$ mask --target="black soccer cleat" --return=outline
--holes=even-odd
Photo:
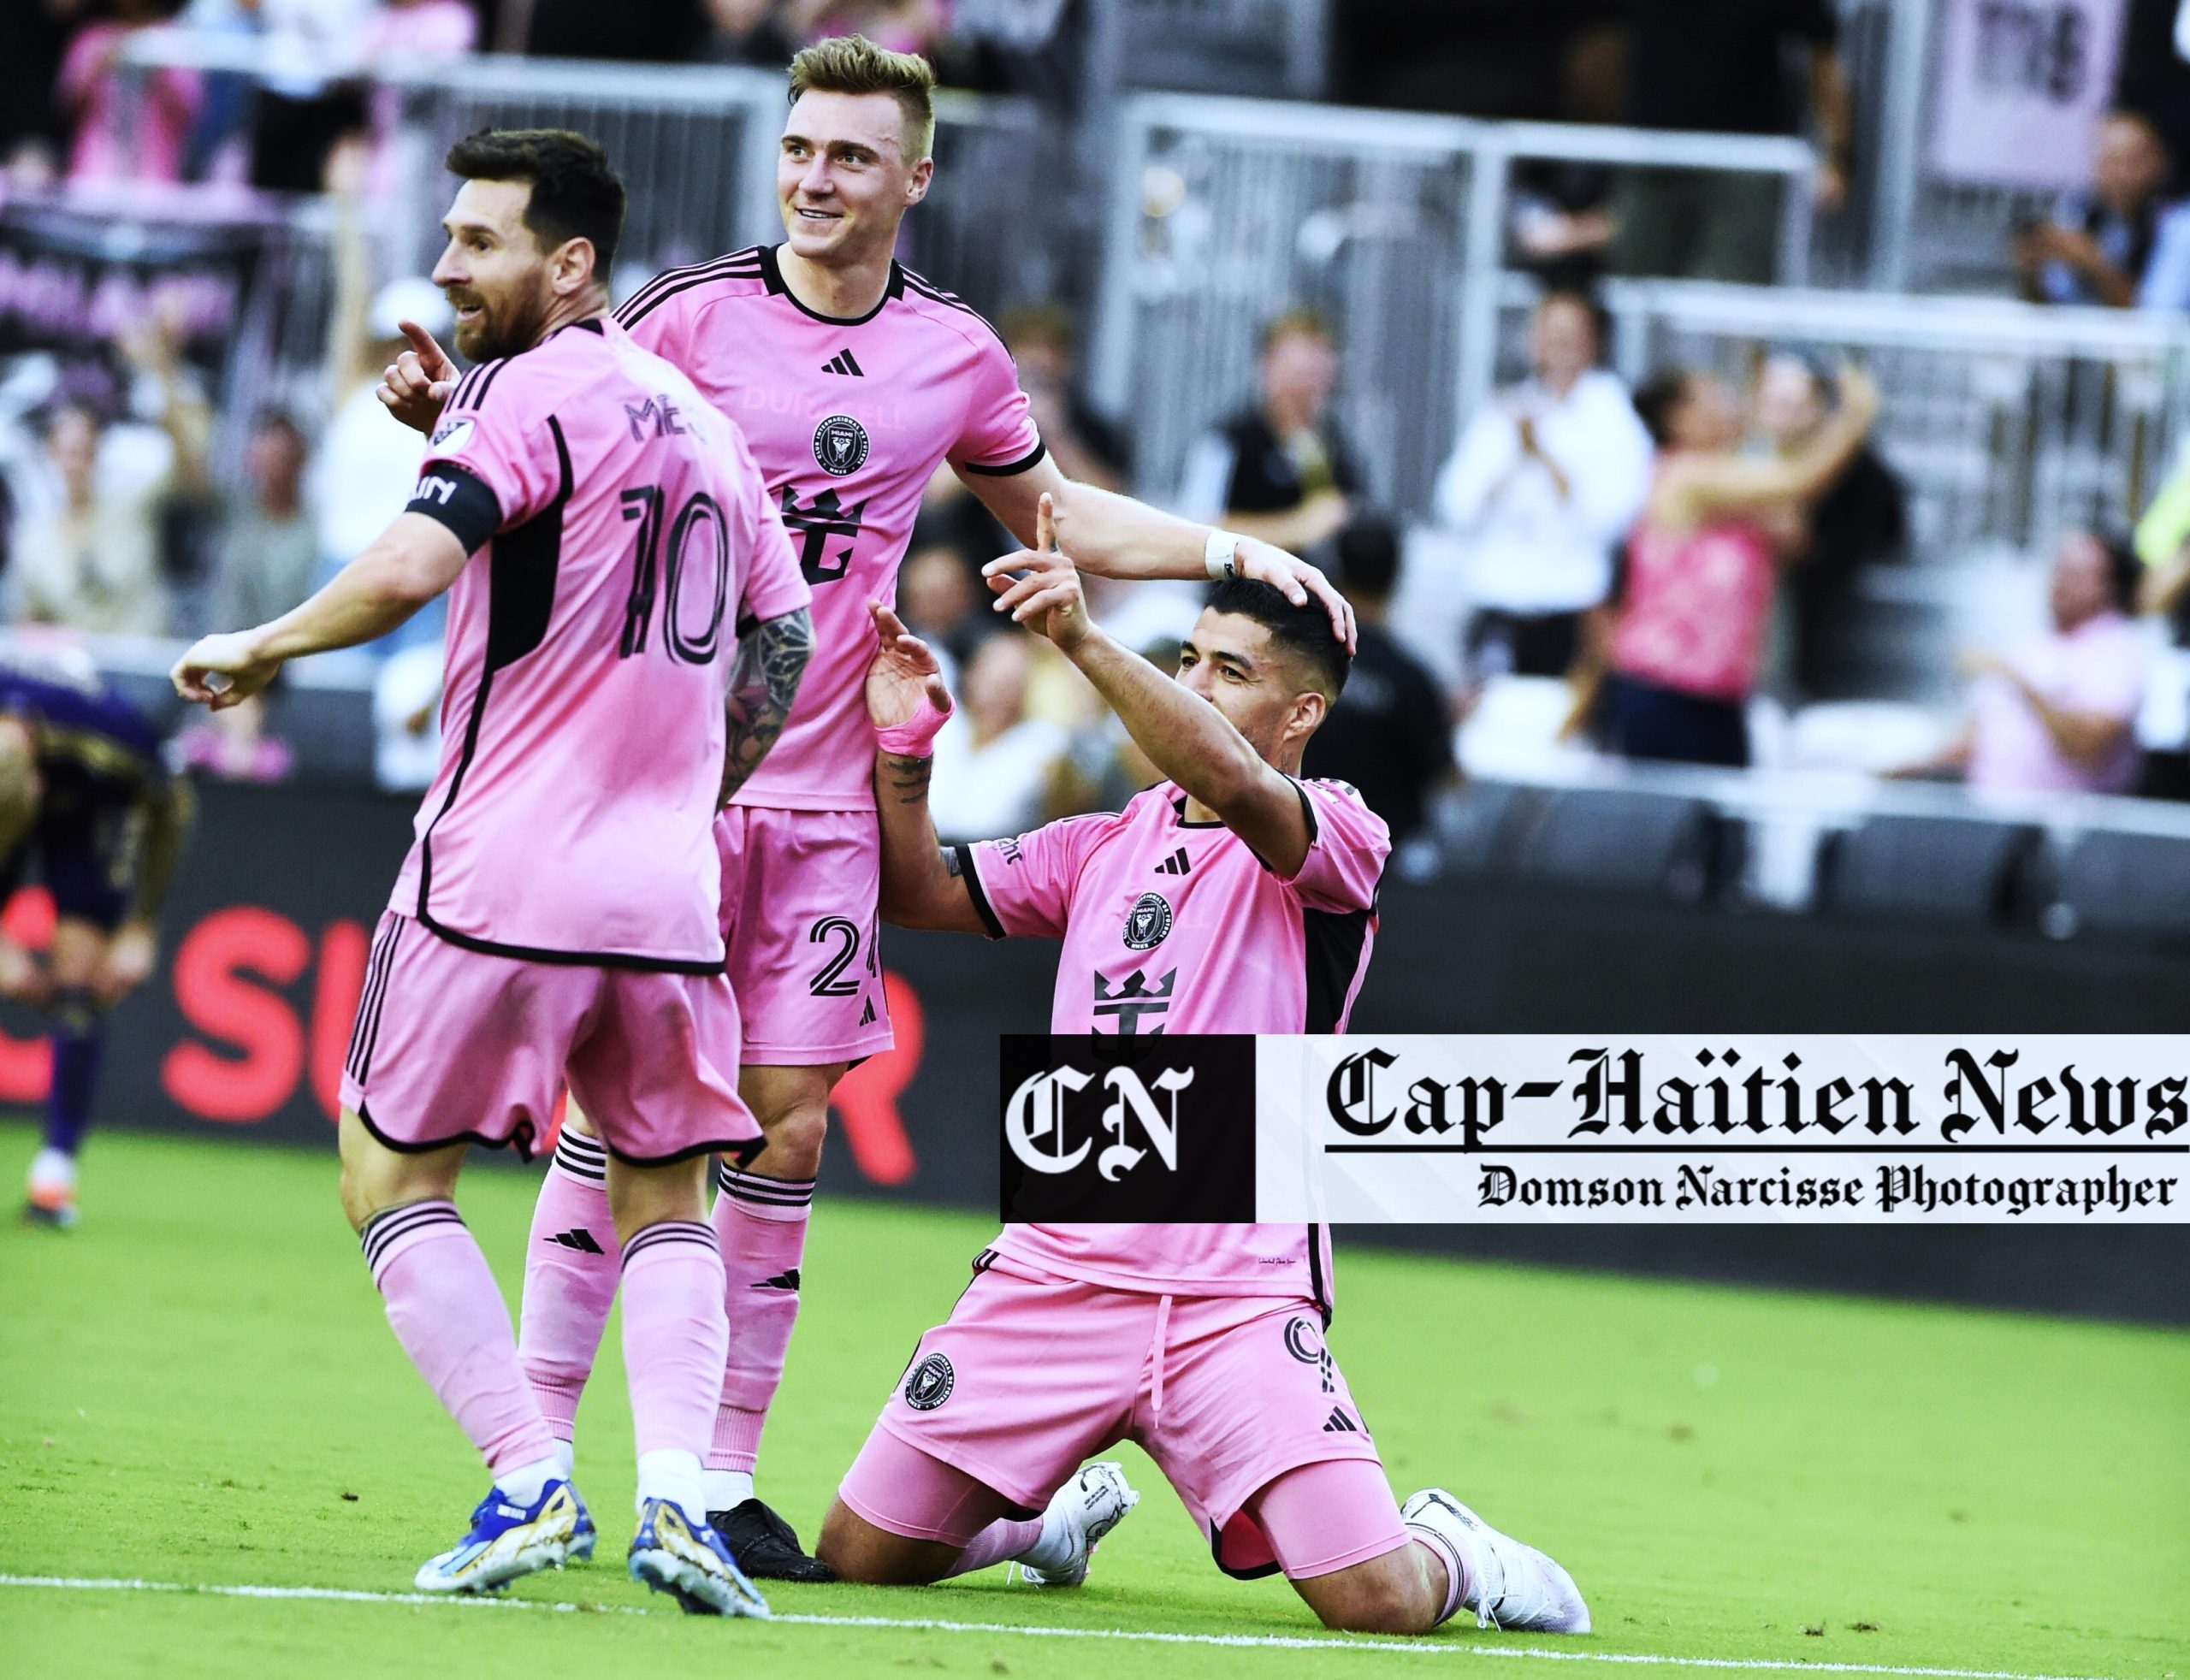
[[[746,1575],[755,1578],[808,1583],[828,1583],[837,1580],[833,1570],[804,1552],[791,1525],[762,1501],[755,1498],[743,1501],[731,1510],[707,1512],[707,1523],[729,1546]]]

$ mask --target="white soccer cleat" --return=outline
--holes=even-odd
[[[1465,1560],[1471,1580],[1462,1606],[1477,1612],[1478,1626],[1507,1630],[1583,1634],[1591,1630],[1589,1610],[1569,1572],[1544,1553],[1491,1527],[1447,1491],[1431,1488],[1415,1494],[1401,1506],[1402,1519],[1441,1536]]]
[[[1057,1492],[1043,1514],[1041,1549],[1047,1551],[1054,1540],[1065,1539],[1070,1545],[1069,1560],[1062,1565],[1041,1568],[1021,1565],[1021,1574],[1030,1585],[1050,1588],[1078,1587],[1086,1582],[1094,1547],[1117,1526],[1140,1498],[1123,1476],[1122,1465],[1111,1460],[1088,1464]]]

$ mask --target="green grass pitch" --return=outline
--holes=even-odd
[[[334,1203],[332,1150],[326,1156],[105,1133],[88,1154],[85,1225],[74,1233],[0,1228],[0,1671],[28,1677],[623,1675],[691,1671],[824,1677],[909,1673],[1218,1677],[1447,1672],[1565,1680],[1833,1665],[2085,1677],[2190,1675],[2190,1336],[2173,1333],[1353,1253],[1341,1255],[1334,1341],[1400,1492],[1440,1482],[1569,1565],[1591,1601],[1598,1631],[1584,1640],[1529,1640],[1453,1626],[1425,1642],[1345,1641],[1342,1650],[1276,1642],[1328,1640],[1281,1581],[1229,1582],[1145,1458],[1123,1454],[1146,1497],[1077,1594],[1038,1594],[992,1571],[960,1585],[918,1590],[772,1587],[775,1624],[687,1619],[621,1573],[632,1479],[616,1326],[580,1420],[580,1479],[603,1529],[595,1565],[520,1582],[504,1606],[228,1596],[20,1584],[24,1576],[406,1593],[417,1562],[454,1538],[485,1482],[470,1451],[400,1355]],[[816,1209],[802,1318],[763,1453],[762,1489],[808,1537],[920,1330],[946,1311],[991,1227],[980,1219],[838,1200]],[[480,1168],[460,1199],[513,1298],[535,1180]],[[1065,1636],[1067,1630],[1227,1637],[1240,1644]],[[0,1170],[17,1171],[33,1134],[0,1127]],[[1583,1661],[1481,1664],[1532,1647]]]

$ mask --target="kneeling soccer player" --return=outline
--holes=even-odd
[[[65,1228],[76,1222],[77,1159],[89,1124],[104,1049],[106,1013],[151,974],[157,955],[157,923],[192,817],[188,781],[169,772],[159,731],[90,665],[15,645],[0,650],[0,904],[17,888],[33,861],[52,899],[56,920],[44,963],[0,934],[0,992],[45,1011],[53,1063],[41,1145],[28,1170],[23,1217],[31,1223]]]
[[[1081,1463],[1121,1439],[1141,1444],[1171,1481],[1228,1573],[1283,1572],[1329,1627],[1365,1631],[1425,1633],[1464,1607],[1505,1629],[1586,1632],[1588,1610],[1566,1571],[1486,1524],[1442,1489],[1395,1503],[1362,1414],[1323,1340],[1331,1298],[1327,1233],[1312,1225],[1007,1225],[944,1324],[928,1333],[842,1486],[822,1531],[818,1554],[847,1581],[922,1583],[1014,1559],[1039,1584],[1078,1584],[1092,1547],[1136,1500],[1115,1464]],[[1343,683],[1348,660],[1320,608],[1293,606],[1267,584],[1221,583],[1186,643],[1175,682],[1089,624],[1074,567],[1043,544],[990,568],[1003,604],[1047,636],[1087,676],[1169,781],[1139,795],[1122,812],[1069,819],[1016,838],[940,851],[926,812],[930,742],[948,704],[932,657],[885,610],[873,609],[882,642],[867,689],[877,734],[885,918],[903,926],[1062,939],[1053,1031],[1292,1032],[1341,1031],[1368,961],[1388,831],[1345,784],[1297,779],[1303,748]]]
[[[500,1291],[451,1198],[467,1144],[530,1145],[547,1129],[561,1076],[594,1117],[606,1155],[606,1192],[621,1247],[624,1337],[637,1447],[639,1517],[629,1572],[693,1611],[766,1615],[767,1608],[704,1517],[701,1459],[712,1434],[728,1335],[719,1251],[702,1204],[707,1156],[756,1151],[761,1133],[735,1089],[740,1017],[723,966],[713,815],[780,732],[812,647],[808,592],[764,482],[735,429],[676,370],[607,320],[607,281],[624,211],[624,189],[593,141],[559,130],[474,133],[448,154],[459,188],[435,275],[456,308],[458,346],[476,364],[454,391],[410,507],[325,589],[269,626],[202,639],[174,672],[185,697],[222,707],[262,688],[285,659],[378,637],[447,588],[444,753],[375,943],[342,1084],[341,1197],[403,1349],[485,1458],[495,1480],[464,1539],[417,1571],[422,1591],[479,1591],[591,1553],[595,1533],[520,1367]]]

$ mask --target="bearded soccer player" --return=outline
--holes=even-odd
[[[718,1151],[746,1159],[761,1136],[737,1089],[737,1006],[723,968],[713,819],[782,729],[812,642],[808,595],[779,518],[737,432],[669,364],[638,346],[605,312],[624,192],[596,144],[559,130],[476,133],[452,148],[447,166],[461,178],[435,276],[456,307],[458,346],[476,364],[451,397],[409,508],[326,589],[281,620],[196,643],[174,672],[184,696],[223,707],[263,687],[284,660],[377,638],[450,589],[441,761],[376,939],[344,1076],[340,1126],[343,1201],[403,1348],[485,1458],[494,1479],[465,1538],[418,1571],[422,1591],[477,1591],[592,1552],[595,1531],[519,1362],[498,1286],[450,1197],[468,1144],[529,1147],[548,1127],[561,1076],[594,1116],[619,1257],[641,1504],[630,1572],[694,1611],[765,1615],[766,1606],[706,1520],[701,1477],[727,1340],[720,1259],[705,1207],[707,1161]]]
[[[902,217],[926,194],[932,174],[932,75],[926,62],[851,36],[819,43],[794,60],[777,183],[787,240],[662,275],[628,300],[616,316],[634,338],[681,368],[744,432],[796,542],[814,595],[818,649],[798,709],[764,770],[742,790],[719,829],[729,969],[747,1027],[741,1087],[768,1141],[749,1165],[723,1167],[713,1217],[724,1257],[732,1338],[708,1477],[708,1510],[755,1576],[827,1579],[752,1488],[757,1446],[793,1330],[808,1222],[832,1085],[849,1065],[892,1042],[876,942],[878,843],[861,683],[876,643],[865,603],[891,600],[925,485],[944,461],[1022,542],[1032,539],[1039,497],[1054,496],[1060,536],[1089,570],[1120,577],[1204,577],[1218,568],[1272,579],[1301,601],[1315,591],[1349,642],[1350,613],[1317,571],[1277,549],[1181,520],[1062,476],[1035,431],[1009,356],[986,321],[892,259]],[[566,1444],[617,1283],[614,1244],[601,1198],[601,1154],[582,1118],[567,1126],[542,1189],[530,1239],[520,1348],[552,1425]],[[429,425],[452,369],[422,332],[383,384],[382,401],[410,424]]]
[[[1093,1546],[1136,1500],[1116,1464],[1081,1461],[1123,1439],[1142,1445],[1174,1485],[1228,1573],[1283,1572],[1329,1627],[1423,1634],[1465,1607],[1505,1628],[1586,1632],[1587,1608],[1563,1568],[1486,1524],[1441,1488],[1395,1503],[1364,1416],[1323,1339],[1333,1301],[1327,1233],[1314,1225],[1018,1225],[1003,1228],[944,1323],[925,1336],[828,1512],[817,1551],[842,1578],[884,1584],[922,1583],[1014,1559],[1041,1585],[1077,1585]],[[1062,940],[1051,1022],[1057,1033],[1342,1032],[1370,953],[1388,831],[1347,784],[1299,778],[1303,749],[1343,684],[1349,660],[1316,613],[1250,580],[1220,583],[1183,648],[1175,681],[1091,626],[1072,563],[1039,551],[993,563],[991,577],[1015,618],[1037,627],[1089,678],[1167,780],[1112,813],[1072,818],[1015,837],[941,850],[926,811],[931,743],[949,706],[932,654],[877,605],[881,644],[867,680],[883,841],[882,914],[896,926]]]

